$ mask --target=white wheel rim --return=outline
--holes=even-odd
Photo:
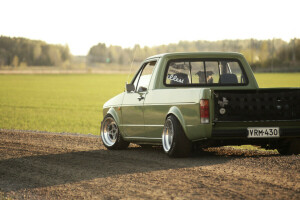
[[[174,134],[174,130],[172,121],[169,119],[167,119],[165,125],[162,136],[162,142],[164,150],[167,152],[171,149],[171,146],[173,142]]]
[[[118,129],[117,125],[114,120],[113,118],[109,117],[108,118],[107,117],[103,123],[101,133],[101,137],[104,144],[108,146],[113,146],[116,142],[118,134]]]

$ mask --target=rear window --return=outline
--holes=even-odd
[[[176,86],[213,85],[243,85],[247,84],[247,78],[239,61],[235,60],[229,60],[221,59],[219,60],[172,60],[168,62],[167,70],[165,75],[164,84],[171,86]]]

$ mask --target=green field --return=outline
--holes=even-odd
[[[115,74],[88,74],[74,75],[0,75],[0,129],[34,130],[56,132],[88,133],[99,134],[99,128],[102,117],[102,107],[105,101],[123,91],[127,79],[127,75]],[[292,74],[256,74],[260,87],[300,87],[300,73],[294,73]]]
[[[259,87],[265,88],[272,87],[300,87],[300,73],[281,73],[267,74],[261,73],[259,74],[255,74]]]
[[[0,128],[8,129],[37,130],[55,132],[66,132],[99,134],[99,126],[102,119],[102,106],[105,101],[124,90],[125,82],[128,75],[90,75],[85,75],[0,75]]]

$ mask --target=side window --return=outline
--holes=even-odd
[[[148,89],[148,88],[153,71],[156,64],[156,61],[154,61],[146,63],[143,68],[139,73],[135,80],[134,81],[134,85],[136,89],[136,91],[141,87]]]
[[[134,85],[135,90],[136,89],[138,84],[138,83],[142,70],[140,70],[133,83]]]

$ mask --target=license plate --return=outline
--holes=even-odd
[[[248,133],[248,138],[267,138],[280,137],[279,127],[249,127],[248,129],[247,127]]]

